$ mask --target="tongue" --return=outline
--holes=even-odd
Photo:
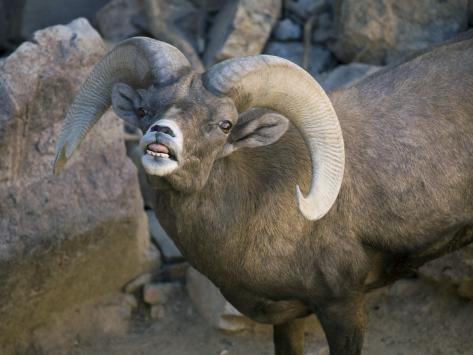
[[[162,153],[169,154],[169,151],[167,147],[161,144],[157,143],[152,143],[148,145],[147,148],[148,149],[154,152],[158,153]]]

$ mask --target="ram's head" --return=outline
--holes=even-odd
[[[137,37],[122,42],[99,62],[84,84],[68,112],[58,144],[54,170],[56,174],[60,171],[92,126],[111,105],[119,117],[142,130],[144,134],[140,142],[143,153],[142,164],[149,177],[164,179],[175,189],[190,192],[201,189],[205,184],[215,160],[223,158],[243,147],[256,147],[276,142],[286,130],[288,123],[285,116],[299,129],[310,151],[313,171],[311,187],[307,197],[303,197],[298,187],[297,196],[300,210],[308,219],[318,219],[326,213],[336,199],[343,175],[344,161],[343,141],[337,117],[328,97],[310,75],[294,64],[281,58],[265,55],[228,60],[215,65],[203,74],[194,72],[187,60],[179,50],[165,43],[142,37]],[[254,107],[266,108],[281,114],[238,115]]]

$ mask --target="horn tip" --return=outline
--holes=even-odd
[[[296,185],[296,195],[297,205],[299,210],[305,218],[311,221],[315,221],[323,217],[326,213],[320,213],[319,209],[318,209],[316,204],[312,203],[310,196],[304,197],[300,189],[299,185]]]
[[[64,145],[57,150],[57,152],[53,165],[53,171],[54,175],[58,176],[63,169],[67,161]]]

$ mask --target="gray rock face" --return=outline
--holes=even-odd
[[[354,84],[365,77],[375,72],[382,67],[360,63],[352,63],[347,65],[341,65],[337,67],[333,70],[329,72],[324,73],[318,77],[319,81],[321,85],[326,91],[330,91],[343,88]]]
[[[93,66],[105,53],[105,46],[101,38],[85,19],[78,19],[66,26],[57,26],[38,31],[34,36],[34,42],[26,42],[0,64],[0,148],[2,155],[0,162],[0,300],[0,353],[6,354],[8,346],[18,346],[27,341],[29,331],[46,320],[55,312],[61,312],[76,304],[119,289],[129,280],[149,267],[149,237],[134,165],[125,156],[122,123],[109,111],[90,133],[73,159],[60,176],[56,177],[51,173],[55,146],[65,113],[79,87]]]
[[[273,34],[274,38],[279,41],[296,40],[301,37],[301,27],[290,19],[286,18],[277,23],[274,29]]]
[[[230,58],[241,56],[255,55],[261,52],[279,15],[281,6],[281,0],[263,0],[259,1],[247,0],[239,0],[230,2],[219,12],[211,29],[209,35],[209,43],[204,54],[204,64],[208,66],[214,63]]]
[[[299,65],[302,65],[304,46],[302,42],[284,42],[270,41],[265,49],[263,53],[279,56],[287,59]],[[333,58],[329,50],[324,47],[316,45],[312,45],[311,50],[308,70],[313,76],[328,69],[331,65],[333,61]]]
[[[466,298],[473,299],[473,245],[470,245],[462,249],[426,264],[419,269],[419,276],[438,283],[444,286],[449,286],[457,290],[457,293],[461,296]]]
[[[338,40],[334,48],[337,57],[344,62],[356,61],[374,64],[390,63],[414,51],[442,41],[465,29],[467,25],[467,0],[452,0],[448,1],[422,0],[415,1],[407,0],[339,0],[336,7],[335,14],[338,32]]]
[[[143,11],[143,0],[112,0],[99,10],[96,15],[96,19],[98,28],[103,37],[108,40],[117,41],[123,40],[129,37],[138,35],[140,31],[133,23],[133,18]]]

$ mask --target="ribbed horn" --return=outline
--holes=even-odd
[[[54,163],[54,172],[57,176],[77,147],[92,127],[111,105],[111,92],[114,85],[120,82],[126,83],[132,86],[147,88],[152,84],[163,85],[174,82],[183,75],[191,71],[191,65],[182,53],[174,47],[166,43],[143,37],[134,37],[121,42],[111,51],[95,66],[75,98],[66,116],[56,148],[56,155]]]
[[[309,193],[305,198],[297,185],[296,190],[298,206],[303,215],[308,219],[315,220],[322,218],[330,209],[336,200],[342,183],[344,168],[344,144],[341,130],[337,116],[329,98],[313,77],[300,67],[289,61],[278,57],[265,55],[247,57],[227,60],[212,66],[204,75],[204,84],[208,90],[219,96],[225,95],[230,97],[234,100],[239,112],[243,112],[252,107],[261,107],[270,109],[280,113],[288,118],[299,130],[309,150],[312,164],[312,178]]]

